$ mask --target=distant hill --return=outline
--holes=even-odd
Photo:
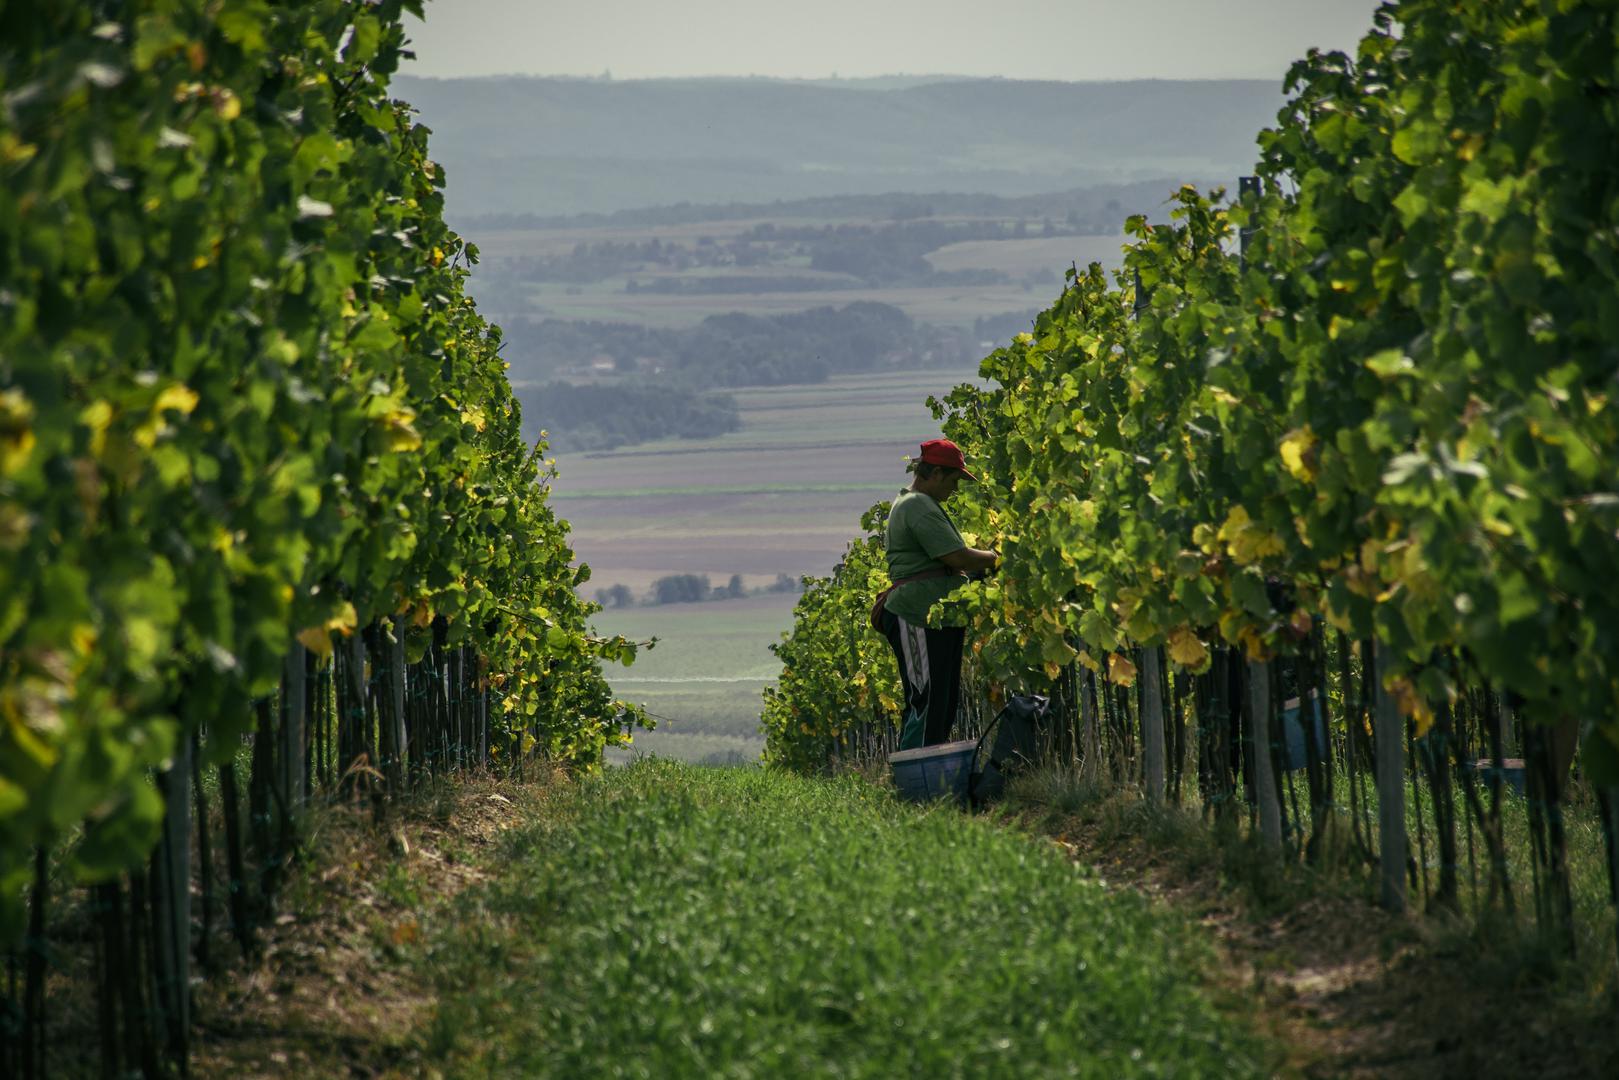
[[[751,203],[885,192],[980,192],[1008,197],[1160,177],[1233,177],[1248,170],[1255,157],[1254,134],[1272,121],[1283,100],[1279,84],[1261,80],[1068,83],[990,80],[808,82],[761,79],[692,79],[625,81],[508,77],[441,79],[399,76],[393,85],[433,129],[434,156],[448,169],[451,216],[516,213],[550,216],[680,203]]]

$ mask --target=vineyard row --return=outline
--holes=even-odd
[[[1152,801],[1178,796],[1181,770],[1194,771],[1209,816],[1249,821],[1259,843],[1295,858],[1351,848],[1373,868],[1383,902],[1398,909],[1417,890],[1432,905],[1455,907],[1463,862],[1490,905],[1515,905],[1510,866],[1527,864],[1538,918],[1565,950],[1574,946],[1567,838],[1575,819],[1607,837],[1593,856],[1611,898],[1619,872],[1619,322],[1619,182],[1604,151],[1619,133],[1619,11],[1597,0],[1474,5],[1408,0],[1385,5],[1354,55],[1313,52],[1288,73],[1289,102],[1258,140],[1262,159],[1234,198],[1182,188],[1162,223],[1132,217],[1122,272],[1075,268],[1055,305],[980,367],[986,387],[963,385],[932,406],[978,476],[949,505],[969,544],[1001,553],[1001,573],[961,588],[934,612],[968,626],[970,684],[983,710],[1019,689],[1051,693],[1059,707],[1058,759],[1141,786]],[[898,708],[897,679],[885,643],[862,628],[869,598],[885,584],[879,505],[834,575],[811,583],[778,650],[786,670],[764,705],[770,759],[816,769],[834,755],[886,751]]]
[[[427,155],[427,131],[386,88],[404,53],[402,17],[420,2],[128,2],[0,6],[0,939],[13,977],[0,997],[0,1074],[35,1078],[47,1069],[48,985],[67,939],[96,942],[103,1070],[184,1071],[191,956],[207,957],[218,873],[207,822],[223,822],[229,926],[247,955],[312,793],[365,793],[383,813],[423,775],[467,766],[518,768],[527,754],[588,768],[641,717],[612,698],[601,664],[632,659],[633,643],[590,636],[566,526],[546,503],[551,466],[524,438],[495,328],[481,318],[464,286],[477,253],[443,223],[443,173]],[[237,770],[247,754],[246,827]],[[64,904],[82,886],[89,903]]]

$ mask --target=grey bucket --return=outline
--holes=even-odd
[[[964,740],[896,752],[889,757],[895,787],[900,797],[912,801],[928,801],[946,796],[964,803],[978,744],[977,740]]]

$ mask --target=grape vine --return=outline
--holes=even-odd
[[[1581,735],[1582,774],[1608,799],[1619,784],[1619,356],[1619,186],[1606,153],[1619,129],[1613,4],[1590,1],[1472,5],[1409,0],[1383,6],[1354,55],[1313,51],[1288,73],[1289,102],[1260,136],[1256,182],[1233,199],[1184,187],[1171,198],[1167,222],[1131,218],[1123,271],[1075,269],[1057,303],[980,367],[991,388],[960,386],[933,407],[982,480],[962,487],[951,509],[965,534],[1003,554],[1002,573],[959,590],[944,605],[970,621],[973,660],[994,687],[1049,689],[1078,669],[1112,687],[1134,685],[1143,651],[1162,649],[1177,672],[1202,675],[1229,649],[1251,664],[1325,665],[1324,636],[1376,645],[1379,686],[1422,741],[1481,685],[1511,702],[1530,729]],[[838,738],[843,712],[805,720],[830,687],[807,683],[809,668],[782,676],[799,710],[765,714],[771,739]],[[853,656],[802,609],[782,655]],[[809,592],[819,611],[845,605],[838,590],[871,591],[865,575],[844,569]]]
[[[410,661],[437,644],[476,653],[500,725],[562,762],[593,763],[638,715],[612,700],[600,663],[631,659],[633,643],[589,636],[566,526],[545,503],[550,464],[520,436],[517,404],[499,358],[500,332],[481,318],[464,288],[476,252],[443,223],[443,174],[427,155],[427,130],[385,92],[405,48],[400,16],[419,2],[138,2],[0,6],[0,639],[0,939],[17,939],[34,852],[70,844],[71,872],[95,882],[139,864],[155,843],[165,806],[152,780],[204,728],[209,762],[226,761],[256,722],[253,703],[276,693],[288,654],[304,646],[321,656],[352,635],[404,631]]]

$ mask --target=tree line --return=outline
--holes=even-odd
[[[730,240],[704,236],[688,244],[654,237],[638,241],[580,241],[566,253],[538,256],[513,256],[487,261],[477,273],[476,287],[519,282],[587,284],[624,276],[626,291],[674,293],[792,291],[859,284],[871,287],[1010,282],[1006,272],[986,269],[938,271],[924,258],[928,253],[953,243],[1112,233],[1117,225],[1111,220],[1105,229],[1090,229],[1074,210],[1064,220],[1044,219],[1033,225],[1021,219],[967,221],[906,220],[885,224],[787,225],[760,223]],[[761,270],[777,266],[779,273],[695,275],[685,272],[704,269]],[[790,271],[807,260],[809,269],[843,278],[808,278]]]
[[[1022,196],[1001,196],[982,193],[933,192],[925,194],[899,192],[868,195],[837,195],[766,202],[698,203],[686,202],[597,213],[546,215],[522,212],[458,215],[456,223],[470,234],[607,226],[670,226],[732,221],[789,220],[879,220],[908,221],[938,216],[1037,221],[1062,221],[1077,229],[1087,228],[1099,234],[1113,230],[1127,214],[1149,211],[1161,203],[1166,180],[1158,179],[1091,185],[1062,191]]]
[[[735,399],[721,390],[757,385],[822,381],[830,375],[908,367],[967,365],[990,343],[1030,327],[1036,312],[1013,312],[977,318],[970,329],[919,326],[893,306],[867,303],[841,309],[819,308],[794,316],[715,316],[691,330],[653,328],[637,324],[587,321],[510,319],[505,351],[527,404],[525,431],[531,439],[544,432],[557,451],[600,450],[668,437],[709,438],[742,429]]]
[[[654,580],[639,600],[629,586],[619,583],[595,591],[595,599],[603,608],[618,609],[637,605],[650,606],[743,598],[749,595],[791,593],[801,590],[800,581],[784,573],[778,573],[773,581],[764,587],[748,588],[741,574],[733,574],[724,585],[714,585],[707,574],[683,574],[665,575]]]

